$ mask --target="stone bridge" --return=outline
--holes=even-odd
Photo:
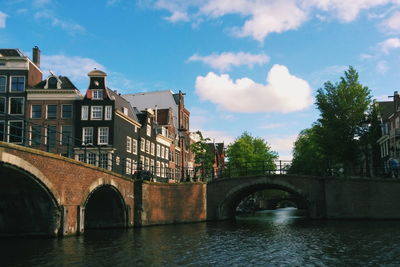
[[[98,228],[124,227],[183,222],[202,221],[206,220],[206,184],[200,183],[160,184],[143,181],[135,182],[129,178],[91,165],[53,154],[0,141],[0,235],[48,235],[52,236],[77,234],[82,233],[85,229]]]
[[[400,219],[400,180],[382,179],[315,177],[288,175],[272,175],[219,179],[206,183],[178,183],[174,184],[139,181],[94,166],[53,154],[0,141],[0,236],[9,235],[64,235],[79,234],[90,228],[130,227],[172,223],[195,222],[210,220],[234,219],[237,205],[248,195],[264,189],[281,189],[294,195],[299,201],[299,206],[306,208],[311,218],[320,219],[330,218],[339,219]]]
[[[241,200],[253,193],[265,189],[281,189],[294,195],[299,201],[298,206],[306,208],[310,218],[319,219],[400,219],[400,180],[374,178],[376,179],[340,177],[318,177],[287,175],[268,175],[264,176],[242,177],[216,180],[207,184],[207,220],[218,220],[231,219],[235,217],[236,208]]]

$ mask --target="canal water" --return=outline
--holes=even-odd
[[[238,216],[236,221],[159,226],[122,230],[89,231],[82,236],[59,239],[32,238],[24,239],[0,239],[0,266],[171,266],[379,266],[383,265],[400,266],[400,221],[319,221],[309,220],[301,216],[301,212],[291,208],[272,211],[259,212],[249,215]]]

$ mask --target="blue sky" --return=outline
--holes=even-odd
[[[309,127],[319,117],[314,102],[315,92],[328,80],[336,82],[350,64],[359,71],[361,82],[370,88],[374,97],[382,100],[400,88],[400,0],[274,0],[96,0],[30,0],[0,0],[0,48],[19,48],[30,56],[32,46],[38,45],[42,52],[42,68],[47,76],[49,70],[69,77],[82,92],[86,91],[88,82],[86,74],[95,67],[108,72],[108,86],[123,93],[132,93],[169,89],[175,92],[181,90],[186,93],[186,106],[191,112],[191,130],[202,130],[205,135],[219,142],[229,143],[244,131],[265,139],[282,158],[290,158],[293,141],[301,130]]]

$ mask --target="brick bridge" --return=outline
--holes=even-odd
[[[299,201],[298,205],[307,208],[310,218],[400,218],[400,181],[390,179],[328,178],[279,175],[272,175],[221,179],[206,183],[180,183],[172,184],[137,181],[103,169],[53,154],[8,143],[0,142],[0,235],[68,235],[82,233],[85,229],[97,228],[141,226],[148,225],[230,219],[234,218],[237,205],[247,195],[263,189],[282,189],[296,196]]]

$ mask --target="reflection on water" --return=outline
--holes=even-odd
[[[0,266],[228,266],[302,266],[306,265],[317,266],[355,266],[400,265],[400,229],[398,221],[313,221],[303,217],[302,212],[294,209],[282,209],[280,210],[259,212],[245,216],[240,216],[234,221],[149,227],[125,230],[89,231],[83,236],[60,239],[6,239],[0,240],[1,257]]]

